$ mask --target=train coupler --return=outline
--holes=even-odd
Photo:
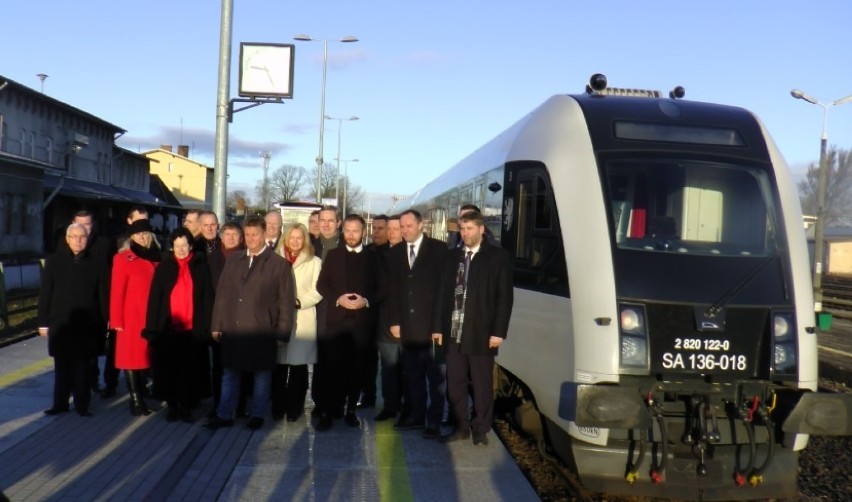
[[[655,469],[652,469],[649,474],[650,476],[651,481],[655,484],[659,484],[663,482],[663,473]]]
[[[763,481],[763,476],[759,474],[751,474],[748,479],[749,484],[754,487],[755,487],[762,483]]]
[[[736,486],[741,487],[745,485],[746,481],[746,479],[742,472],[736,471],[733,476],[734,482]]]
[[[639,476],[638,472],[634,470],[632,470],[626,474],[625,478],[628,483],[628,484],[632,485],[635,483]]]

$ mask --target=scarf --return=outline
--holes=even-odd
[[[189,266],[193,255],[191,252],[188,257],[182,259],[174,258],[178,266],[178,270],[177,279],[170,296],[171,326],[176,332],[183,332],[191,330],[193,325],[192,321],[193,317],[193,284]]]
[[[297,259],[299,255],[300,254],[292,254],[289,249],[285,247],[284,250],[285,251],[284,256],[289,262],[292,266],[294,264]]]
[[[160,251],[156,246],[152,244],[151,247],[146,248],[142,246],[131,240],[130,243],[130,249],[134,254],[140,258],[144,259],[151,262],[159,262],[161,259]]]

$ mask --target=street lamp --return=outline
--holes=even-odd
[[[316,194],[317,202],[321,203],[321,188],[323,160],[323,142],[325,115],[325,101],[326,83],[327,63],[328,55],[327,48],[329,40],[344,43],[353,43],[358,41],[358,38],[349,35],[339,39],[317,39],[305,34],[299,34],[294,36],[294,40],[301,41],[315,41],[323,43],[323,67],[321,97],[320,119],[319,142],[319,148],[318,155],[316,159],[317,165],[317,192]]]
[[[342,211],[342,217],[345,218],[346,216],[347,193],[348,177],[348,162],[359,162],[359,159],[356,158],[352,159],[340,159],[339,156],[337,160],[339,166],[339,162],[344,162],[344,172],[343,195],[343,199],[341,207]],[[338,187],[339,185],[339,179],[338,181]],[[338,172],[339,175],[339,169]]]
[[[342,120],[352,121],[356,121],[360,118],[356,116],[352,116],[348,118],[343,118],[333,117],[326,115],[323,117],[327,120],[338,120],[337,157],[337,165],[336,163],[338,182],[336,186],[339,189],[340,164],[341,146],[341,142]],[[335,198],[339,201],[338,192],[336,188]]]
[[[822,284],[825,213],[825,201],[827,185],[827,114],[829,108],[852,101],[852,94],[827,104],[821,102],[809,95],[798,89],[793,89],[790,94],[796,99],[800,99],[819,106],[823,109],[823,126],[821,138],[817,194],[817,212],[814,230],[813,285],[815,308],[816,313],[822,311]]]

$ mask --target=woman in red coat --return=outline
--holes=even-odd
[[[147,220],[137,220],[132,223],[128,230],[129,238],[121,250],[114,256],[110,294],[110,326],[117,331],[115,365],[118,370],[124,369],[130,395],[130,405],[132,416],[146,415],[150,413],[142,396],[142,371],[150,367],[148,344],[141,334],[146,322],[146,314],[149,292],[155,268],[160,259],[160,250],[153,242],[152,228]]]

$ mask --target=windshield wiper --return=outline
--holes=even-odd
[[[781,255],[777,252],[768,256],[724,294],[705,311],[706,317],[714,317],[722,310],[729,300],[746,286],[770,263]]]

